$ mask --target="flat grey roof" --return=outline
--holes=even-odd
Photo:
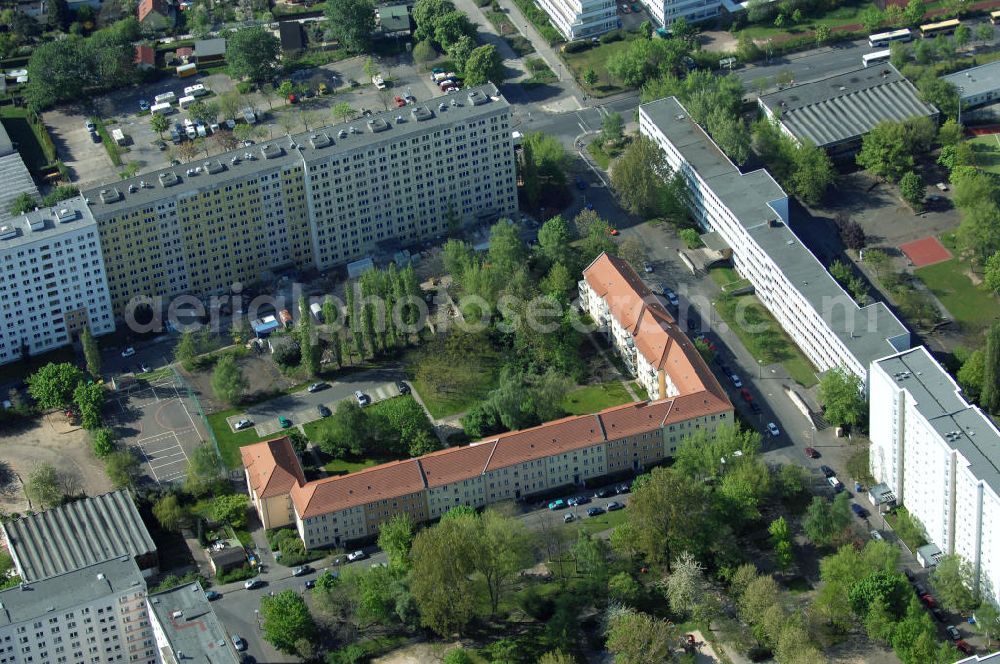
[[[874,66],[791,87],[761,96],[758,102],[767,107],[798,140],[806,139],[821,147],[847,142],[865,134],[881,121],[901,121],[916,117],[938,115],[938,109],[921,100],[915,87],[889,63],[882,63]]]
[[[903,388],[909,392],[917,410],[953,449],[957,450],[968,462],[968,468],[975,478],[989,486],[1000,497],[1000,432],[988,417],[979,408],[968,403],[961,395],[959,386],[922,345],[921,346],[878,361],[878,365]]]
[[[128,555],[84,567],[39,581],[0,591],[0,627],[31,621],[52,612],[61,613],[99,598],[135,591],[145,591],[146,587],[141,572],[134,561]]]
[[[30,212],[8,218],[2,225],[17,234],[13,237],[6,237],[0,232],[0,249],[46,240],[74,230],[97,225],[82,195],[62,201],[53,207],[40,208]]]
[[[371,118],[360,117],[350,122],[320,127],[308,132],[278,138],[192,162],[93,187],[83,192],[96,218],[190,193],[230,181],[242,181],[249,177],[276,169],[326,159],[331,155],[389,141],[395,141],[510,107],[494,85],[488,84],[399,109],[373,114]],[[164,186],[164,181],[177,181],[169,186]],[[474,105],[469,99],[483,102]],[[113,200],[106,195],[115,192]],[[273,156],[265,158],[265,151]]]
[[[764,168],[743,175],[695,122],[676,98],[671,97],[641,105],[644,111],[737,218],[750,235],[779,267],[790,283],[826,321],[832,331],[845,345],[851,354],[866,368],[875,360],[902,349],[887,340],[906,336],[905,348],[909,346],[909,331],[880,301],[861,308],[831,276],[819,260],[781,220],[771,203],[786,199],[787,195]]]
[[[156,548],[128,492],[121,490],[94,497],[83,499],[2,524],[9,547],[23,579],[29,581],[52,577],[115,557],[125,555],[135,557],[155,552]]]
[[[970,97],[1000,89],[1000,60],[958,71],[941,77],[945,81],[951,83],[957,88],[962,88],[960,96],[965,97]]]
[[[13,152],[0,157],[0,223],[10,218],[10,207],[15,198],[22,193],[28,193],[37,201],[40,197],[37,187],[19,153]]]
[[[199,40],[195,42],[194,49],[194,56],[201,57],[219,55],[224,55],[226,51],[226,38],[213,38],[211,39]]]
[[[225,629],[212,608],[200,583],[182,585],[166,591],[149,595],[149,604],[174,653],[160,652],[163,661],[169,664],[179,661],[180,653],[185,657],[184,662],[193,658],[198,662],[213,664],[239,664]]]

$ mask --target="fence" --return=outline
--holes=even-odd
[[[195,407],[200,418],[211,441],[221,468],[225,469],[225,464],[221,454],[221,449],[213,429],[208,421],[200,402],[190,385],[179,372],[175,366],[170,367],[176,382],[190,400]]]

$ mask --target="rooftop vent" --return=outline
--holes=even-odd
[[[316,149],[323,148],[331,145],[332,141],[329,136],[329,135],[324,132],[311,135],[309,141],[313,148]]]
[[[28,219],[28,224],[31,231],[35,232],[43,230],[45,227],[45,219]]]
[[[199,171],[201,170],[197,170],[194,168],[188,168],[186,171],[186,175],[189,176],[193,176],[201,172]]]
[[[133,193],[137,190],[137,186],[133,183],[130,183],[128,187],[128,191],[129,193]]]
[[[488,103],[489,98],[485,95],[479,90],[473,90],[468,93],[467,97],[470,103],[477,106]]]
[[[261,153],[265,159],[272,159],[280,157],[284,154],[284,149],[276,145],[266,144],[261,147]]]
[[[105,577],[104,573],[98,573],[97,575],[97,579],[100,580],[105,580],[106,577]]]
[[[5,240],[10,239],[16,237],[18,233],[17,229],[12,226],[8,225],[0,226],[0,240]]]
[[[253,153],[249,152],[245,152],[243,156],[243,158],[249,161],[252,161],[256,159],[255,155]]]
[[[160,173],[159,178],[162,187],[170,187],[175,185],[179,183],[180,179],[175,172],[171,171]]]
[[[72,221],[78,218],[78,212],[74,209],[62,208],[55,212],[55,217],[58,221],[63,223]]]
[[[415,121],[424,121],[432,118],[434,113],[426,106],[416,106],[411,109],[411,114]]]
[[[121,200],[122,195],[115,187],[110,189],[102,189],[99,194],[101,201],[106,204],[115,202]]]
[[[204,162],[203,168],[206,172],[210,174],[216,174],[221,172],[225,170],[225,167],[219,160],[215,160],[209,161]]]
[[[367,124],[370,130],[374,133],[382,132],[383,131],[388,130],[391,126],[386,120],[380,117],[377,117],[370,120],[368,120]]]

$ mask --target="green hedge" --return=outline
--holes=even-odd
[[[550,45],[554,45],[564,40],[562,36],[551,23],[547,14],[531,0],[514,0],[514,2],[527,19],[536,27],[542,37],[547,40]]]

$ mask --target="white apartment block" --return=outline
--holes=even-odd
[[[112,332],[115,328],[97,225],[82,196],[59,203],[51,208],[40,209],[5,220],[0,227],[0,364],[21,359],[25,349],[32,355],[72,343],[75,337],[87,326],[95,336]]]
[[[132,557],[124,556],[0,592],[0,664],[155,664],[158,660],[146,608],[147,589],[142,575]]]
[[[898,503],[902,505],[923,524],[928,539],[947,554],[957,554],[972,564],[977,582],[984,596],[1000,604],[1000,431],[982,411],[964,400],[959,387],[923,346],[875,361],[872,365],[870,383],[870,467],[873,476],[892,490]]]
[[[594,37],[620,27],[620,20],[617,15],[615,0],[538,0],[538,4],[548,15],[552,23],[567,41]]]
[[[731,251],[734,268],[753,285],[757,296],[820,372],[842,365],[866,382],[869,365],[873,360],[910,348],[910,332],[880,301],[860,308],[850,295],[833,279],[822,264],[791,230],[788,196],[764,169],[742,174],[673,96],[640,105],[640,132],[661,146],[671,171],[680,173],[687,183],[692,214],[704,231],[715,231]]]
[[[663,27],[669,28],[677,19],[682,18],[689,23],[694,23],[712,19],[720,15],[723,2],[722,0],[641,0],[643,5],[647,10],[654,21]]]

